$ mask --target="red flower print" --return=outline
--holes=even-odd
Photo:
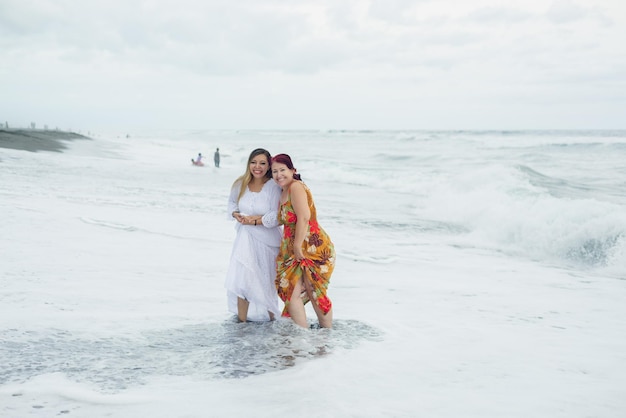
[[[319,234],[320,230],[319,225],[317,222],[312,220],[313,221],[309,221],[309,228],[311,233],[314,234]]]
[[[314,265],[313,261],[309,259],[303,258],[305,259],[300,260],[300,266],[303,267],[313,267]]]
[[[289,225],[285,225],[284,228],[284,237],[286,238],[290,238],[293,236],[293,232]]]
[[[332,307],[332,304],[329,298],[325,295],[319,298],[318,299],[318,305],[324,313],[328,313]]]
[[[297,221],[297,217],[295,213],[293,212],[287,212],[287,222],[292,223],[296,223]]]

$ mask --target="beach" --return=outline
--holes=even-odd
[[[10,417],[127,417],[284,416],[297,410],[300,417],[474,417],[617,418],[626,414],[626,199],[623,188],[626,131],[437,132],[423,131],[245,131],[180,130],[97,135],[90,141],[63,141],[63,152],[0,149],[0,275],[0,415]],[[315,200],[319,222],[334,242],[338,260],[327,292],[334,305],[334,329],[298,329],[286,317],[271,323],[237,323],[227,309],[224,285],[235,229],[226,209],[231,184],[244,171],[250,150],[259,147],[290,154]],[[222,157],[221,167],[195,167],[189,161],[199,152],[207,154],[219,146]]]

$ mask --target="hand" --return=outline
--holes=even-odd
[[[248,216],[242,216],[242,220],[241,222],[242,224],[254,226],[259,224],[260,223],[260,219],[259,221],[258,216],[250,215]]]
[[[245,219],[245,217],[238,212],[233,212],[233,216],[238,222],[243,224]]]
[[[294,250],[294,258],[298,261],[300,261],[305,258],[301,247],[295,247]]]

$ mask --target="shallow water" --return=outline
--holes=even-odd
[[[61,329],[51,329],[43,331],[28,331],[13,329],[4,330],[0,333],[3,349],[0,355],[0,363],[5,366],[0,373],[0,384],[24,382],[39,375],[63,372],[73,381],[90,383],[107,393],[118,393],[130,387],[143,384],[146,376],[164,375],[181,376],[202,379],[239,378],[281,370],[321,356],[328,355],[339,349],[356,349],[364,341],[380,341],[383,333],[369,325],[353,320],[340,320],[335,322],[333,329],[302,329],[285,320],[263,323],[241,323],[231,320],[222,323],[189,325],[180,328],[141,333],[134,338],[108,336],[96,339],[86,338]]]
[[[319,132],[195,131],[140,133],[128,138],[105,134],[91,141],[70,142],[64,154],[0,150],[0,285],[0,416],[154,417],[247,416],[271,417],[290,414],[297,405],[302,416],[573,417],[622,416],[626,405],[619,388],[626,386],[626,200],[625,194],[626,132]],[[234,322],[227,312],[223,284],[235,231],[225,211],[229,187],[243,169],[250,150],[259,146],[291,154],[315,198],[320,222],[336,244],[337,264],[328,290],[336,313],[333,330],[299,329],[286,320],[263,324]],[[189,158],[220,146],[222,168],[190,166]]]

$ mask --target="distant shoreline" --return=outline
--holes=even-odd
[[[8,129],[4,128],[0,130],[0,148],[5,148],[21,150],[32,152],[44,151],[61,152],[67,147],[64,141],[83,139],[92,140],[89,137],[73,132],[54,130],[22,129]]]

